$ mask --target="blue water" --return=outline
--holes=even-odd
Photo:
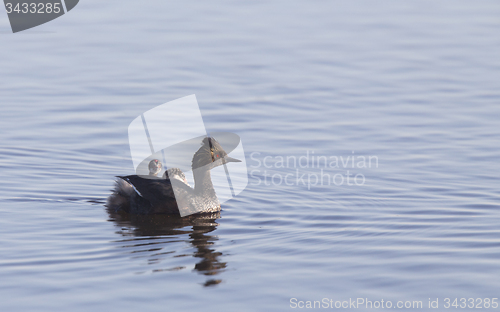
[[[122,1],[108,2],[85,0],[67,14],[49,23],[12,35],[6,14],[0,12],[0,310],[5,311],[88,311],[92,309],[120,311],[290,311],[292,298],[306,302],[327,298],[336,301],[363,298],[374,301],[422,301],[424,308],[401,309],[425,311],[429,301],[439,300],[439,310],[445,310],[445,298],[500,298],[500,181],[500,128],[497,121],[500,115],[500,3],[456,1],[266,2],[238,3],[227,1],[206,2]],[[248,167],[249,185],[238,197],[225,203],[219,217],[203,218],[136,217],[109,213],[104,205],[116,175],[133,174],[127,135],[128,124],[143,112],[163,103],[195,93],[208,131],[231,131],[241,136]],[[358,160],[372,156],[371,166],[358,166]],[[358,310],[374,310],[361,305]]]

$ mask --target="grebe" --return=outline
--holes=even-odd
[[[189,186],[184,175],[180,169],[174,168],[167,170],[161,179],[150,179],[141,177],[137,175],[118,176],[115,187],[107,202],[108,207],[117,211],[121,210],[135,214],[180,214],[173,187],[182,209],[199,212],[215,212],[220,211],[220,205],[211,180],[210,170],[218,166],[231,162],[241,162],[239,160],[229,157],[218,142],[213,138],[207,137],[202,140],[202,145],[194,155],[192,161],[193,174],[195,183],[193,189]],[[152,165],[150,161],[150,174]]]
[[[156,177],[159,172],[161,171],[162,167],[162,166],[161,162],[157,159],[152,159],[154,160],[151,160],[148,166],[149,170],[149,176],[151,176]]]
[[[177,168],[171,168],[164,172],[164,173],[162,177],[164,179],[177,179],[189,185],[185,176],[181,169]]]

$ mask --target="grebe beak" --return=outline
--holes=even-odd
[[[233,162],[240,162],[242,161],[237,159],[227,156],[222,159],[224,159],[224,163]]]

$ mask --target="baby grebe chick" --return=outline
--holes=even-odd
[[[108,199],[107,206],[117,211],[121,210],[136,214],[180,214],[176,195],[182,209],[191,213],[202,212],[215,212],[220,211],[220,205],[211,180],[210,170],[218,166],[231,162],[241,162],[239,160],[229,157],[218,142],[213,138],[207,137],[202,140],[202,146],[194,155],[192,161],[193,174],[195,183],[193,189],[188,185],[183,172],[177,168],[172,168],[166,171],[162,179],[147,179],[137,175],[119,176],[114,190]]]
[[[183,182],[188,185],[189,185],[185,176],[181,169],[177,168],[171,168],[164,172],[164,173],[162,177],[164,179],[177,179],[182,182]]]
[[[161,162],[157,159],[152,159],[154,160],[151,160],[148,166],[149,170],[149,176],[157,176],[160,171],[161,171],[162,167],[162,166]]]

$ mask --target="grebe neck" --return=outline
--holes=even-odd
[[[211,178],[210,170],[208,170],[205,168],[201,168],[193,170],[194,182],[195,180],[194,190],[195,194],[207,197],[214,197],[216,196],[215,192]]]

